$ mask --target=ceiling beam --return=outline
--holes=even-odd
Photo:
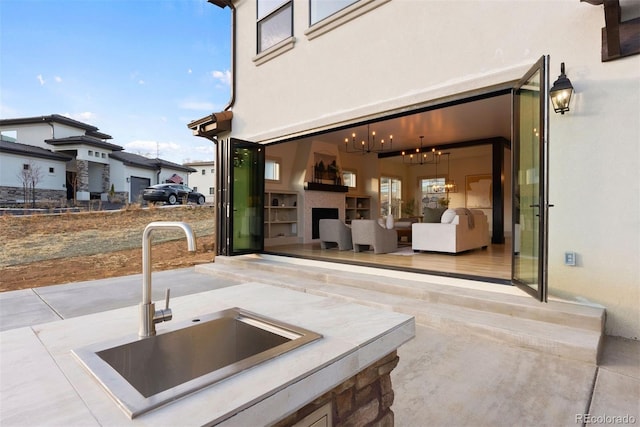
[[[507,148],[511,149],[511,142],[507,139],[503,137],[490,137],[492,138],[487,138],[457,142],[434,145],[428,145],[422,146],[426,153],[428,151],[432,148],[435,148],[439,151],[479,146],[484,145],[492,145],[495,143],[503,144]],[[401,156],[403,151],[406,153],[415,152],[415,149],[420,147],[415,147],[404,150],[400,150],[378,153],[378,158],[385,158]]]

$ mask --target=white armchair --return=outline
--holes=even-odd
[[[352,234],[353,248],[355,252],[360,252],[364,246],[372,247],[375,254],[394,252],[397,248],[397,232],[393,229],[387,229],[383,227],[375,220],[353,220],[351,224]]]
[[[319,237],[322,250],[337,246],[339,250],[349,250],[353,249],[351,228],[338,219],[320,219],[319,224]]]

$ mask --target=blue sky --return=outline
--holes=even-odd
[[[214,159],[214,145],[206,139],[194,137],[186,126],[188,122],[224,108],[229,99],[230,35],[230,10],[221,9],[203,0],[0,0],[0,118],[10,118],[60,114],[91,124],[113,137],[110,142],[123,146],[129,152],[155,157],[158,152],[161,158],[179,163]]]

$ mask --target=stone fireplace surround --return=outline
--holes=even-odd
[[[318,240],[312,238],[312,208],[337,208],[338,210],[340,220],[345,221],[345,193],[341,193],[320,191],[304,191],[303,198],[303,243],[311,243]]]

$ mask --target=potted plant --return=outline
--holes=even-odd
[[[439,206],[444,208],[448,208],[450,200],[447,198],[440,198],[438,201]]]
[[[415,203],[415,199],[409,199],[404,205],[402,211],[405,216],[410,217],[415,216],[415,209],[416,205]]]

